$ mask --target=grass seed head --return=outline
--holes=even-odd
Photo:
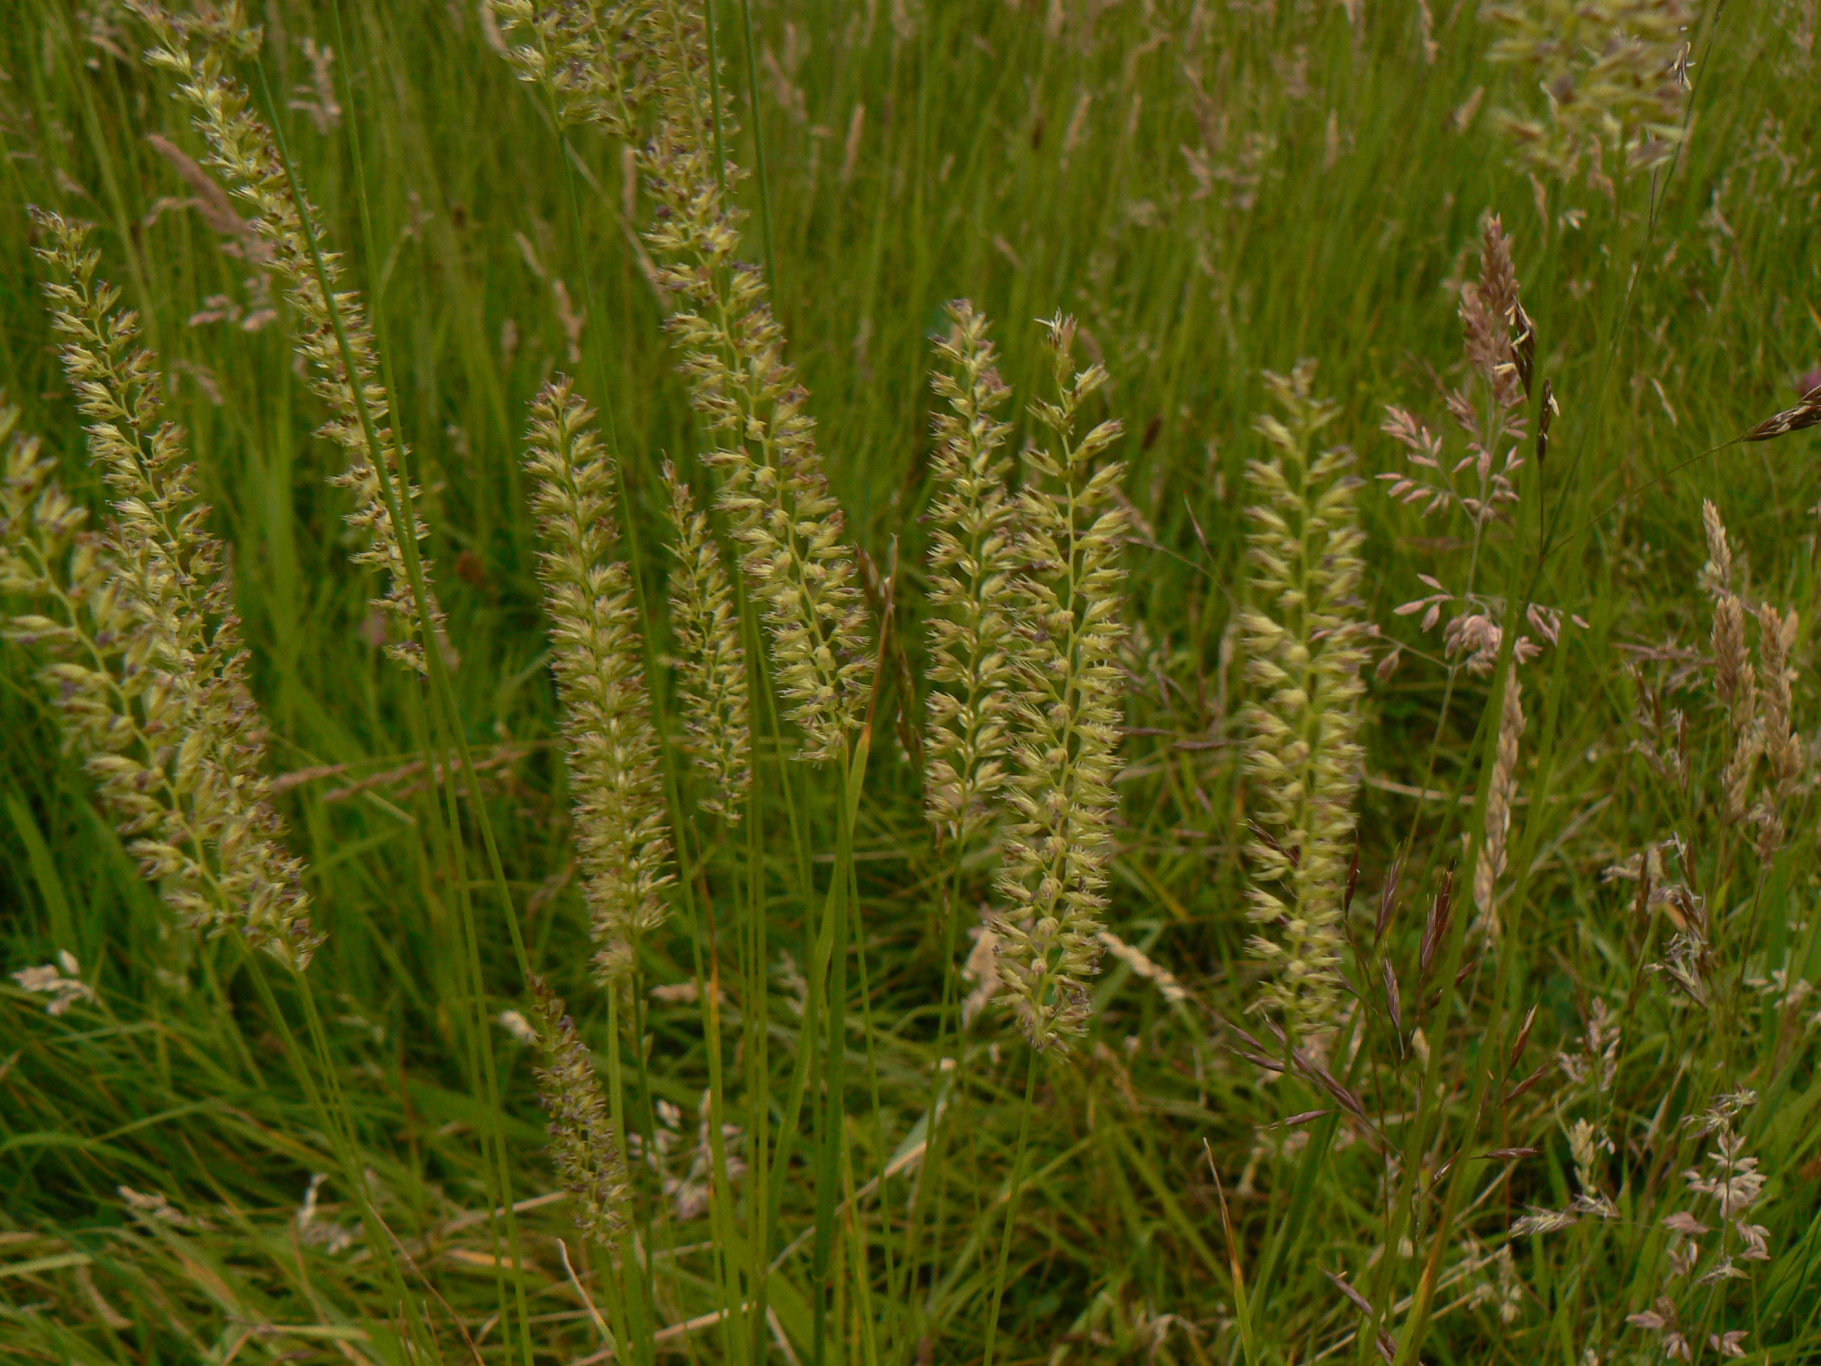
[[[548,1115],[549,1155],[565,1188],[575,1197],[574,1216],[577,1226],[605,1252],[616,1250],[625,1226],[624,1208],[631,1192],[618,1136],[588,1048],[582,1043],[562,1001],[540,976],[531,978],[533,1027],[543,1052],[543,1064],[536,1069],[539,1098]]]
[[[1656,165],[1670,157],[1684,138],[1684,117],[1690,86],[1687,77],[1688,35],[1697,14],[1688,0],[1502,0],[1487,7],[1484,14],[1497,36],[1488,54],[1490,61],[1524,67],[1545,102],[1542,113],[1499,110],[1494,121],[1516,149],[1519,162],[1530,170],[1566,181],[1585,171],[1590,186],[1613,194],[1612,178]]]
[[[650,715],[636,602],[626,566],[612,560],[615,471],[591,428],[592,414],[563,377],[548,382],[533,403],[524,465],[537,483],[531,500],[544,547],[539,556],[561,712],[561,727],[571,779],[578,860],[583,870],[599,979],[609,985],[623,982],[633,968],[638,940],[661,925],[667,913],[663,890],[672,882],[670,837],[665,823],[658,737]]]
[[[1099,459],[1122,431],[1115,420],[1078,433],[1082,404],[1108,377],[1098,363],[1076,372],[1073,363],[1074,320],[1060,316],[1045,325],[1057,398],[1033,403],[1030,410],[1052,439],[1026,450],[1028,480],[1017,503],[1020,607],[1014,778],[1007,796],[1013,815],[996,884],[996,966],[1005,999],[1034,1048],[1053,1051],[1084,1032],[1091,1005],[1087,982],[1098,969],[1115,796],[1113,788],[1122,704],[1120,586],[1125,575],[1118,556],[1128,515],[1113,499],[1123,465]]]
[[[948,305],[952,331],[935,348],[946,366],[932,376],[932,387],[948,406],[933,419],[935,495],[931,505],[930,588],[930,676],[924,781],[926,814],[946,839],[965,840],[985,826],[1008,781],[1020,647],[1014,635],[1019,599],[1016,509],[1005,482],[1009,462],[1000,454],[1009,428],[994,415],[1010,394],[996,370],[997,351],[987,335],[987,320],[963,299]]]
[[[708,790],[697,804],[732,824],[740,821],[752,782],[750,725],[746,663],[731,586],[704,512],[696,509],[690,489],[667,460],[663,466],[677,564],[670,581],[670,619],[677,646],[681,705],[688,752],[707,770]]]
[[[402,479],[408,453],[392,429],[386,390],[380,381],[377,346],[359,295],[344,283],[340,253],[327,250],[320,212],[294,187],[271,128],[252,109],[251,92],[227,70],[229,61],[257,53],[261,33],[246,23],[237,0],[194,15],[175,17],[156,0],[127,0],[153,31],[147,62],[178,77],[177,99],[192,110],[191,122],[209,147],[203,164],[224,175],[231,195],[251,209],[250,225],[264,245],[259,261],[280,284],[300,319],[295,350],[308,369],[310,388],[331,414],[318,433],[342,449],[347,467],[329,481],[351,493],[356,507],[345,518],[365,542],[350,558],[381,570],[386,584],[375,604],[394,628],[387,654],[419,672],[424,671],[423,620],[440,637],[444,622],[429,585],[430,563],[420,552],[417,560],[427,599],[418,603],[395,518],[417,504],[420,492]],[[410,533],[416,547],[427,539],[428,529],[412,511]]]
[[[286,829],[271,801],[264,722],[245,680],[249,662],[232,596],[226,549],[208,528],[209,509],[197,497],[183,429],[160,416],[162,375],[152,353],[140,345],[138,316],[118,307],[118,291],[95,277],[100,255],[87,246],[90,225],[39,212],[46,293],[64,371],[85,420],[90,457],[113,497],[112,514],[99,536],[89,536],[30,442],[12,442],[5,506],[8,534],[0,577],[34,597],[45,611],[12,630],[50,645],[54,659],[44,674],[66,733],[119,822],[141,872],[185,925],[213,933],[235,932],[288,966],[303,969],[322,940],[311,926],[302,865],[285,847]]]
[[[511,56],[522,77],[544,84],[565,120],[593,122],[610,136],[635,144],[636,171],[656,205],[653,221],[643,234],[655,264],[657,282],[675,305],[666,325],[690,382],[691,402],[721,445],[702,457],[721,477],[719,504],[744,552],[741,563],[769,634],[777,687],[804,739],[802,758],[839,762],[864,721],[873,671],[864,600],[842,513],[827,484],[804,388],[784,354],[784,340],[760,269],[739,259],[741,214],[730,195],[742,173],[718,151],[736,131],[718,71],[710,64],[704,15],[682,0],[650,0],[602,8],[572,2],[545,9],[496,0],[494,14],[522,43]]]
[[[1254,937],[1254,950],[1275,968],[1265,1000],[1299,1027],[1314,1028],[1330,1020],[1336,1000],[1341,942],[1341,899],[1352,841],[1361,754],[1357,739],[1364,627],[1354,616],[1362,560],[1350,453],[1343,448],[1316,449],[1317,434],[1337,416],[1333,405],[1313,395],[1314,365],[1304,362],[1289,376],[1266,377],[1284,416],[1265,415],[1258,423],[1270,456],[1250,462],[1249,556],[1253,569],[1251,603],[1240,615],[1249,655],[1247,673],[1256,700],[1246,709],[1246,770],[1251,779],[1256,824],[1271,837],[1255,836],[1250,847],[1255,875],[1249,894],[1253,919],[1272,932]]]

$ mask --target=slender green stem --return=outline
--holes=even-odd
[[[313,218],[284,138],[263,62],[255,63],[265,111],[318,286],[327,310],[343,367],[355,381],[349,385],[364,438],[400,548],[417,615],[433,701],[432,716],[445,721],[454,744],[503,907],[521,977],[530,977],[530,964],[471,755],[459,723],[459,715],[436,630],[428,585],[415,537],[416,517],[401,448],[396,472],[391,468],[363,385],[340,304],[331,283]],[[483,1075],[486,1087],[494,1159],[490,1175],[498,1184],[491,1194],[504,1214],[515,1292],[521,1351],[526,1366],[530,1366],[534,1353],[524,1282],[515,1272],[523,1263],[513,1199],[505,1111],[501,1099],[486,1010],[483,976],[465,875],[458,878],[464,937],[468,944]],[[460,842],[459,824],[453,830],[452,848]]]
[[[767,158],[757,82],[757,61],[751,0],[740,0],[743,21],[749,108],[754,138],[755,164],[759,192],[761,238],[766,278],[775,301],[779,296],[779,279],[773,245],[772,211]]]
[[[991,1366],[1021,1188],[1035,1088],[1041,1055],[1035,1048],[1029,1054],[1023,1100],[1020,1111],[1019,1131],[1009,1181],[1007,1207],[983,1348],[982,1366]]]

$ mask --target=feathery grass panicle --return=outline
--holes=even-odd
[[[1318,1028],[1331,1017],[1338,983],[1341,908],[1361,760],[1357,739],[1364,653],[1354,600],[1362,570],[1351,451],[1338,447],[1315,451],[1316,438],[1339,410],[1312,395],[1313,362],[1301,362],[1290,376],[1266,375],[1267,382],[1285,417],[1263,416],[1257,424],[1272,454],[1247,466],[1255,500],[1248,509],[1253,602],[1239,614],[1248,654],[1247,675],[1259,699],[1248,706],[1245,769],[1252,781],[1254,819],[1263,833],[1249,845],[1256,876],[1249,893],[1253,919],[1277,933],[1253,938],[1254,949],[1277,969],[1265,1000],[1302,1028]]]
[[[708,791],[696,804],[734,825],[741,819],[752,781],[749,702],[745,655],[731,587],[705,513],[696,508],[689,486],[666,460],[662,474],[670,495],[668,510],[674,533],[673,550],[677,563],[669,584],[670,621],[677,645],[682,718],[686,735],[685,748],[708,772]]]
[[[1495,120],[1528,168],[1568,181],[1585,167],[1590,184],[1612,194],[1612,176],[1657,165],[1673,154],[1684,137],[1684,113],[1690,87],[1687,74],[1690,31],[1697,15],[1689,0],[1503,0],[1487,7],[1485,17],[1498,36],[1488,53],[1489,60],[1528,69],[1548,106],[1544,119],[1500,110]]]
[[[45,243],[37,253],[52,274],[45,287],[64,370],[85,420],[90,456],[113,496],[113,513],[99,538],[83,532],[81,513],[53,486],[32,442],[15,442],[8,463],[6,580],[52,607],[58,617],[16,620],[14,633],[45,640],[61,657],[46,671],[67,736],[116,813],[143,875],[186,925],[213,933],[233,931],[287,965],[303,969],[322,940],[311,928],[302,864],[285,849],[285,825],[271,803],[263,720],[246,684],[248,661],[232,599],[226,549],[207,529],[208,509],[196,496],[182,428],[161,418],[156,357],[140,345],[137,315],[117,307],[118,291],[94,277],[100,256],[86,245],[89,225],[37,212]]]
[[[1527,725],[1521,703],[1521,685],[1516,662],[1513,658],[1505,680],[1494,764],[1485,817],[1485,834],[1475,869],[1473,893],[1481,924],[1488,938],[1496,939],[1500,931],[1495,898],[1496,880],[1505,873],[1512,806],[1517,787],[1516,772],[1520,739]]]
[[[1009,429],[994,413],[1010,396],[995,367],[996,348],[987,336],[988,322],[966,299],[947,305],[953,329],[935,348],[948,367],[933,374],[931,387],[949,406],[933,418],[935,496],[931,507],[930,589],[930,680],[926,739],[925,810],[944,837],[962,842],[984,826],[1006,785],[1017,677],[1016,622],[1019,604],[1016,510],[1005,483],[1009,462],[1000,453]]]
[[[722,445],[702,457],[723,479],[718,499],[744,552],[741,567],[758,599],[770,639],[778,686],[805,741],[802,758],[837,761],[864,720],[873,665],[855,559],[844,542],[844,518],[827,484],[804,389],[788,361],[760,268],[738,258],[740,212],[729,197],[740,170],[716,151],[736,131],[718,74],[709,64],[704,16],[681,0],[653,0],[613,10],[625,27],[614,30],[613,63],[605,63],[606,39],[590,39],[589,75],[576,74],[553,56],[515,59],[522,76],[545,84],[565,119],[591,119],[614,137],[635,141],[637,170],[656,201],[656,213],[644,236],[656,263],[659,284],[678,305],[666,324],[690,381],[692,403]],[[525,5],[494,0],[496,17],[514,34],[531,29],[533,50],[543,39]],[[576,27],[607,20],[566,9]],[[642,141],[635,138],[643,114],[652,126]]]
[[[548,1115],[549,1154],[564,1187],[575,1197],[575,1224],[604,1251],[615,1251],[625,1226],[624,1210],[630,1188],[618,1134],[590,1054],[581,1041],[563,1003],[542,977],[533,975],[529,983],[532,993],[532,1026],[545,1060],[536,1070],[539,1099]]]
[[[1122,690],[1118,653],[1122,639],[1119,549],[1128,514],[1113,502],[1122,463],[1094,464],[1123,431],[1115,419],[1076,437],[1082,403],[1109,378],[1100,364],[1073,371],[1074,319],[1060,316],[1045,324],[1059,401],[1032,403],[1030,412],[1051,433],[1051,443],[1027,450],[1030,478],[1018,498],[1018,557],[1022,564],[1014,781],[1007,795],[1014,817],[1005,844],[992,926],[1002,994],[1035,1049],[1053,1051],[1084,1032],[1091,1005],[1087,981],[1097,971],[1111,837]]]
[[[379,378],[376,343],[358,294],[342,285],[341,255],[327,249],[319,211],[299,192],[295,194],[271,129],[251,108],[251,94],[227,69],[228,61],[257,54],[261,32],[248,24],[237,0],[195,16],[175,17],[156,0],[127,0],[151,28],[157,44],[147,53],[147,62],[180,78],[176,97],[191,107],[193,124],[210,148],[203,163],[224,173],[231,194],[254,211],[250,225],[265,246],[262,263],[280,282],[301,323],[295,347],[309,368],[311,389],[332,414],[318,432],[343,450],[347,467],[329,482],[351,491],[356,505],[345,520],[364,534],[365,545],[350,558],[382,569],[386,588],[374,602],[389,618],[395,635],[387,653],[420,672],[425,669],[419,614],[387,491],[394,491],[400,516],[418,500],[418,489],[404,485],[401,473],[409,456],[390,424],[387,396]],[[433,632],[442,633],[442,617],[429,586],[431,562],[420,554],[419,565],[428,600],[423,604]],[[412,513],[411,537],[421,547],[428,528]]]
[[[1711,636],[1715,691],[1729,712],[1733,737],[1732,749],[1721,777],[1722,817],[1731,825],[1746,819],[1752,777],[1762,752],[1762,730],[1759,723],[1757,674],[1748,652],[1745,631],[1746,607],[1733,588],[1733,560],[1726,529],[1713,502],[1704,499],[1703,520],[1709,555],[1700,577],[1702,587],[1716,598]]]
[[[1442,622],[1444,655],[1450,661],[1463,658],[1468,673],[1490,676],[1501,654],[1503,606],[1479,594],[1480,549],[1490,526],[1519,501],[1516,479],[1526,461],[1527,407],[1533,380],[1536,332],[1522,306],[1509,241],[1498,214],[1482,221],[1479,278],[1461,285],[1459,307],[1468,380],[1444,392],[1445,405],[1466,446],[1458,457],[1446,453],[1446,432],[1433,432],[1407,409],[1389,405],[1381,429],[1406,449],[1406,467],[1376,476],[1391,484],[1389,496],[1428,515],[1456,506],[1471,520],[1472,531],[1466,578],[1458,593],[1430,573],[1418,576],[1433,591],[1395,607],[1396,616],[1421,614],[1420,629],[1426,632]],[[1529,603],[1524,616],[1543,639],[1553,642],[1559,633],[1560,611]],[[1543,381],[1536,451],[1541,459],[1557,407],[1549,381]],[[1514,657],[1520,664],[1540,653],[1542,646],[1524,634],[1514,644]]]
[[[537,3],[532,0],[486,0],[503,33],[521,35],[526,40],[509,48],[506,56],[524,82],[544,86],[554,97],[558,117],[566,124],[594,123],[619,141],[636,142],[639,136],[638,119],[651,88],[642,31],[652,0],[624,0],[612,5],[596,0],[559,0],[555,3]]]
[[[649,710],[636,604],[627,568],[608,558],[613,543],[614,469],[589,425],[593,415],[563,376],[547,383],[533,402],[524,464],[537,483],[531,500],[544,548],[539,555],[571,784],[577,848],[584,875],[599,981],[611,985],[632,972],[638,939],[660,926],[668,912],[662,890],[671,883],[671,841],[665,825],[657,736]]]
[[[1699,574],[1697,582],[1702,591],[1717,599],[1732,592],[1733,558],[1727,531],[1716,506],[1711,500],[1704,499],[1702,505],[1703,529],[1709,555]]]
[[[1770,859],[1786,838],[1785,809],[1797,792],[1808,764],[1804,744],[1792,721],[1794,668],[1791,659],[1799,628],[1799,616],[1793,609],[1785,614],[1769,603],[1760,603],[1754,615],[1733,588],[1733,556],[1725,527],[1714,503],[1703,500],[1703,521],[1709,556],[1699,575],[1700,586],[1716,600],[1711,638],[1715,691],[1729,712],[1734,743],[1721,777],[1722,815],[1729,824],[1749,821],[1759,828],[1757,847],[1761,858]],[[1754,666],[1746,646],[1746,616],[1755,615],[1759,627],[1758,666]],[[1750,798],[1762,764],[1764,781],[1755,804]]]
[[[1758,610],[1761,686],[1757,725],[1764,766],[1764,784],[1751,818],[1759,827],[1758,852],[1761,860],[1769,860],[1783,844],[1786,833],[1784,810],[1796,794],[1805,767],[1803,739],[1792,724],[1792,682],[1796,673],[1790,658],[1796,642],[1799,625],[1798,613],[1792,609],[1785,615],[1766,602]]]
[[[1482,224],[1480,279],[1462,286],[1459,307],[1466,357],[1487,387],[1488,394],[1500,415],[1513,414],[1521,407],[1529,389],[1535,336],[1523,311],[1510,242],[1498,214],[1490,214]],[[1489,459],[1497,454],[1489,449],[1485,454]]]

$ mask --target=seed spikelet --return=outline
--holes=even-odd
[[[562,1001],[540,976],[532,979],[532,1023],[545,1060],[536,1070],[539,1098],[548,1115],[549,1155],[565,1188],[575,1197],[574,1216],[577,1226],[603,1250],[616,1249],[625,1224],[624,1210],[630,1188],[617,1134],[589,1052],[580,1039]]]
[[[1353,829],[1361,755],[1357,740],[1364,654],[1354,603],[1362,569],[1351,453],[1344,448],[1314,450],[1316,435],[1338,415],[1335,406],[1312,395],[1313,363],[1303,362],[1288,376],[1267,375],[1267,383],[1285,415],[1258,421],[1271,455],[1247,466],[1255,500],[1248,510],[1253,603],[1239,617],[1249,656],[1247,675],[1257,698],[1244,713],[1249,734],[1245,759],[1260,836],[1249,847],[1256,875],[1249,893],[1253,918],[1277,933],[1253,939],[1254,950],[1276,967],[1265,1001],[1301,1027],[1319,1027],[1331,1018],[1339,980],[1341,899]]]
[[[322,940],[311,928],[301,862],[286,852],[284,823],[271,803],[263,720],[246,683],[248,658],[233,605],[226,548],[208,531],[208,509],[197,497],[182,428],[159,417],[161,378],[154,355],[140,346],[138,318],[117,306],[118,292],[94,277],[99,255],[85,245],[90,225],[36,212],[46,243],[37,253],[52,274],[45,287],[66,375],[85,419],[90,457],[113,496],[113,512],[99,536],[83,531],[83,514],[49,481],[51,466],[21,437],[9,445],[0,545],[0,587],[30,595],[48,612],[13,619],[9,634],[48,644],[56,659],[45,672],[69,744],[82,755],[145,877],[186,926],[216,934],[232,931],[288,966],[303,970]],[[16,418],[0,415],[0,441],[6,440]]]
[[[648,704],[636,605],[627,567],[608,558],[614,539],[614,469],[589,426],[593,415],[562,376],[548,383],[533,402],[525,465],[537,484],[531,501],[544,547],[539,556],[571,785],[577,846],[591,918],[597,977],[605,984],[621,983],[632,970],[639,939],[661,925],[667,913],[662,891],[670,882],[671,841],[665,825],[657,739]]]
[[[705,514],[696,508],[689,488],[667,460],[662,472],[670,497],[668,509],[674,535],[673,550],[677,563],[671,577],[669,594],[671,625],[678,649],[678,666],[686,749],[708,772],[708,791],[697,805],[735,825],[741,818],[752,780],[748,688],[745,656],[731,588]]]
[[[155,0],[127,0],[152,29],[157,44],[146,54],[149,64],[174,73],[181,81],[175,97],[193,109],[192,123],[210,148],[203,162],[224,174],[231,194],[252,209],[251,227],[266,246],[262,263],[278,279],[301,321],[295,349],[309,368],[311,389],[331,414],[318,433],[341,448],[348,464],[330,482],[351,492],[356,506],[345,520],[364,534],[365,545],[350,557],[357,563],[377,566],[385,575],[385,590],[374,603],[392,623],[394,637],[388,654],[421,673],[425,668],[420,617],[387,490],[395,496],[399,513],[418,502],[418,490],[401,479],[409,455],[390,425],[386,392],[379,380],[376,344],[358,293],[343,286],[340,254],[320,247],[325,238],[318,209],[292,187],[271,128],[252,111],[246,86],[226,72],[229,59],[257,53],[261,31],[248,25],[236,0],[198,16],[174,17]],[[430,562],[418,556],[428,600],[421,604],[434,632],[442,633],[442,617],[429,587]],[[428,537],[427,527],[412,513],[412,537],[420,545]],[[334,326],[338,315],[352,362],[352,375]]]
[[[932,377],[932,388],[949,406],[934,418],[936,491],[930,515],[933,526],[929,562],[931,608],[929,677],[934,684],[928,699],[925,784],[926,814],[946,839],[965,840],[986,824],[1006,785],[1018,646],[1013,634],[1019,599],[1015,508],[1005,484],[1008,461],[1000,454],[1009,428],[993,415],[1010,395],[995,369],[996,349],[987,336],[987,321],[964,299],[947,306],[953,329],[935,349],[948,367]]]
[[[1113,500],[1123,465],[1094,463],[1122,433],[1118,421],[1106,421],[1077,437],[1080,408],[1109,377],[1098,363],[1076,373],[1071,362],[1076,322],[1060,316],[1045,325],[1058,401],[1032,404],[1031,413],[1051,433],[1051,443],[1027,451],[1030,478],[1018,499],[1018,554],[1022,564],[1014,780],[1007,798],[1014,814],[996,884],[999,906],[992,923],[1002,992],[1029,1041],[1039,1050],[1056,1050],[1084,1032],[1091,1005],[1087,983],[1098,968],[1111,836],[1122,696],[1119,548],[1128,516]]]

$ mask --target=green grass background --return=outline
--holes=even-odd
[[[1813,617],[1816,494],[1811,437],[1725,451],[1656,477],[1789,402],[1819,353],[1814,5],[1708,5],[1696,34],[1692,134],[1673,170],[1610,201],[1581,185],[1538,187],[1511,165],[1489,111],[1539,104],[1518,73],[1485,62],[1489,36],[1471,4],[1321,3],[754,1],[757,72],[731,43],[743,165],[766,158],[768,199],[748,180],[749,251],[769,236],[778,305],[856,541],[881,562],[896,538],[906,613],[916,619],[927,459],[929,341],[946,299],[968,295],[992,316],[1018,394],[1041,384],[1038,318],[1070,310],[1113,375],[1102,408],[1125,422],[1126,494],[1139,515],[1128,613],[1146,643],[1131,705],[1112,925],[1234,1017],[1251,1000],[1237,748],[1244,685],[1228,626],[1243,594],[1244,462],[1259,455],[1260,373],[1310,356],[1368,475],[1400,462],[1378,425],[1387,401],[1439,413],[1428,375],[1459,369],[1454,284],[1471,276],[1482,214],[1502,213],[1562,417],[1525,497],[1559,532],[1530,594],[1585,618],[1534,676],[1532,738],[1548,708],[1553,797],[1519,825],[1540,861],[1506,942],[1522,1007],[1540,1000],[1539,1057],[1569,1045],[1590,995],[1630,981],[1624,893],[1598,871],[1675,826],[1680,806],[1628,757],[1626,644],[1704,645],[1699,499],[1715,497],[1764,597]],[[224,253],[149,132],[201,153],[166,88],[134,59],[142,39],[109,5],[17,0],[0,35],[0,378],[77,489],[99,502],[39,299],[25,204],[96,219],[106,275],[144,315],[225,538],[279,771],[334,768],[285,794],[328,945],[312,972],[367,1160],[453,1314],[480,1333],[497,1298],[482,1227],[447,1224],[486,1203],[474,1135],[482,1126],[449,948],[452,861],[422,834],[428,795],[410,774],[333,795],[411,763],[403,679],[364,630],[374,582],[348,565],[344,507],[280,318],[257,330],[192,317],[222,295],[244,316],[265,304],[246,261]],[[286,135],[373,311],[431,534],[467,738],[497,763],[482,783],[534,951],[598,1043],[605,1015],[580,973],[586,926],[567,868],[567,820],[519,451],[525,401],[554,368],[576,373],[626,468],[633,552],[658,555],[659,462],[700,446],[625,219],[619,150],[552,124],[492,49],[471,0],[267,4],[267,71],[281,101],[315,99],[302,39],[334,47],[338,123],[291,107]],[[53,1020],[20,991],[0,994],[0,1356],[56,1361],[329,1360],[393,1312],[369,1261],[298,1245],[288,1220],[328,1150],[236,955],[171,930],[60,745],[24,649],[0,653],[0,956],[9,971],[75,952],[106,1007]],[[1096,1032],[1043,1086],[1005,1313],[1003,1361],[1234,1357],[1240,1342],[1206,1139],[1231,1186],[1282,1101],[1223,1053],[1208,1024],[1116,967],[1098,983]],[[890,747],[876,758],[856,838],[880,1107],[853,1092],[856,1179],[887,1162],[919,1114],[940,980],[936,879],[911,765]],[[1248,1266],[1292,1227],[1255,1313],[1271,1360],[1307,1360],[1355,1321],[1320,1271],[1366,1264],[1381,1194],[1370,1162],[1338,1153],[1291,1211],[1294,1162],[1270,1159],[1233,1208]],[[1527,1295],[1515,1324],[1476,1304],[1437,1320],[1424,1359],[1485,1363],[1647,1350],[1621,1320],[1651,1297],[1644,1273],[1591,1240],[1572,1253],[1517,1251]],[[923,1360],[968,1360],[977,1350],[1023,1066],[1010,1028],[988,1017],[951,1181],[944,1296]],[[1813,1087],[1803,1052],[1759,1115],[1778,1259],[1751,1290],[1753,1348],[1794,1363],[1819,1350]],[[1445,670],[1415,655],[1370,694],[1367,771],[1394,783],[1473,793],[1484,681],[1462,677],[1444,717]],[[1389,504],[1376,484],[1361,494],[1369,541],[1364,616],[1435,654],[1391,608],[1463,569],[1463,528]],[[1361,885],[1374,891],[1407,834],[1424,878],[1457,859],[1463,812],[1372,786],[1361,792]],[[532,1286],[548,1360],[576,1360],[597,1341],[551,1252],[559,1207],[535,1211]],[[687,1149],[707,1066],[694,1009],[653,1005],[651,1089],[680,1108]],[[551,1190],[524,1050],[500,1035],[520,1198]],[[1674,1064],[1700,1029],[1669,1011],[1630,1106],[1699,1107]],[[769,866],[774,943],[803,958],[804,874],[781,840]],[[1814,818],[1802,814],[1780,875],[1788,924],[1813,916]],[[1546,1153],[1515,1177],[1512,1205],[1563,1198],[1566,1140],[1545,1122]],[[678,1252],[658,1281],[675,1322],[711,1305],[701,1255]],[[493,1010],[523,1004],[502,926],[481,915]],[[129,1220],[119,1185],[165,1193],[209,1228]],[[1489,551],[1494,586],[1535,569],[1533,547],[1504,532]],[[654,949],[653,982],[691,977],[681,930]],[[828,849],[834,818],[809,786],[807,846]],[[660,1247],[699,1243],[706,1222],[658,1229]],[[586,320],[573,353],[554,281]],[[674,1349],[717,1356],[710,1332]]]

